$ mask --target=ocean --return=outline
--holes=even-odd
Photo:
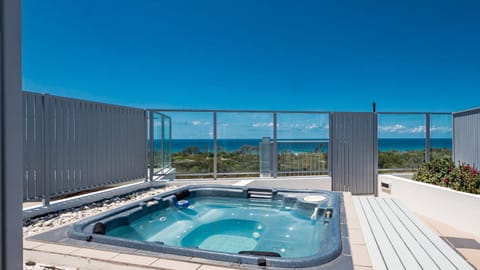
[[[391,150],[404,151],[421,150],[425,149],[425,139],[412,139],[408,138],[396,139],[389,139],[381,138],[379,141],[379,151],[393,151]],[[328,152],[327,142],[302,142],[302,140],[288,140],[288,142],[283,142],[279,141],[278,148],[278,152],[285,152],[290,151],[296,153],[317,151],[318,152]],[[213,151],[213,140],[209,139],[174,139],[172,142],[172,152],[175,153],[183,151],[190,147],[196,147],[201,152],[209,152]],[[257,139],[217,139],[217,145],[219,151],[233,152],[238,150],[243,146],[258,147],[261,140]],[[435,138],[436,139],[431,139],[431,148],[441,148],[452,149],[452,140]],[[160,141],[155,140],[155,148],[160,148]]]

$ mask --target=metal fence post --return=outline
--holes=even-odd
[[[332,151],[331,151],[333,143],[333,113],[328,113],[329,119],[329,136],[327,150],[327,164],[328,176],[332,177],[332,171],[331,167],[332,161]]]
[[[162,174],[165,167],[165,117],[162,113],[161,118],[162,128],[161,132],[162,138],[162,149],[161,160],[161,164]]]
[[[278,174],[278,160],[277,141],[277,112],[274,112],[273,115],[273,140],[274,138],[273,147],[273,171],[273,177],[276,178],[277,178]]]
[[[373,144],[374,146],[373,157],[374,163],[373,161],[374,179],[374,193],[375,197],[378,197],[378,157],[379,153],[378,142],[378,115],[375,110],[373,114],[374,122],[373,126],[374,130],[373,135]]]
[[[214,142],[213,149],[214,153],[213,168],[213,177],[216,181],[217,177],[217,112],[213,112],[213,144]]]
[[[153,181],[154,167],[154,119],[154,115],[153,111],[150,111],[149,114],[149,123],[150,131],[149,129],[150,145],[150,152],[149,171],[150,181]]]
[[[168,159],[169,168],[173,167],[172,160],[172,121],[171,117],[167,118],[169,119],[169,161]]]
[[[430,124],[430,114],[428,113],[426,113],[425,118],[425,123],[426,121],[425,127],[426,125],[425,131],[426,129],[426,134],[425,155],[425,161],[428,162],[430,161],[430,151],[431,147],[430,140],[431,135]]]
[[[149,151],[150,147],[149,136],[149,112],[148,110],[144,110],[145,126],[144,125],[145,133],[145,143],[146,141],[145,148],[145,182],[148,182],[149,180]]]
[[[452,135],[452,141],[451,146],[452,144],[451,158],[455,164],[456,160],[455,149],[455,117],[454,113],[451,113],[451,117]]]
[[[0,255],[0,269],[21,269],[23,260],[22,239],[22,201],[23,187],[22,180],[24,176],[23,165],[23,142],[22,121],[21,52],[21,1],[15,0],[0,0],[0,17],[2,21],[0,25],[0,139]]]

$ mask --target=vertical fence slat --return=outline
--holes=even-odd
[[[105,133],[105,161],[104,161],[106,172],[106,181],[109,182],[114,182],[114,180],[111,176],[111,168],[110,163],[111,165],[109,154],[112,148],[111,143],[112,136],[111,132],[114,128],[110,119],[111,105],[106,108],[104,119],[106,128]]]
[[[137,175],[143,175],[146,170],[147,158],[147,154],[146,141],[143,148],[142,149],[138,149],[139,153],[139,157],[138,158],[139,162],[138,166],[139,174]],[[141,135],[137,139],[145,141],[146,140],[147,136],[147,129],[146,112],[143,113],[139,112],[139,118],[138,118],[140,123],[139,126],[139,130],[141,130]],[[141,167],[143,162],[144,170],[140,169],[140,165]]]
[[[101,149],[102,129],[101,108],[102,107],[97,104],[96,103],[94,113],[96,121],[96,130],[94,139],[95,145],[95,162],[94,166],[96,173],[95,181],[92,186],[97,186],[97,183],[101,182],[102,177],[101,172],[100,164],[101,158]]]
[[[109,121],[110,121],[113,128],[111,129],[110,134],[110,154],[109,158],[110,168],[110,175],[112,179],[112,181],[116,181],[118,179],[117,176],[116,161],[117,157],[115,156],[115,152],[117,148],[117,142],[116,144],[117,137],[115,133],[114,132],[114,127],[116,130],[116,119],[115,117],[116,113],[116,109],[115,107],[111,107],[109,115]]]
[[[113,169],[114,167],[114,173],[115,179],[118,179],[119,177],[119,161],[118,148],[120,145],[118,139],[119,141],[119,136],[114,136],[113,140],[115,146],[113,150],[113,156],[114,164]],[[119,108],[115,108],[113,118],[114,123],[118,123],[119,116],[120,110],[119,112]]]
[[[139,131],[137,132],[135,132],[135,140],[136,142],[141,134],[143,134],[143,127],[142,125],[143,117],[140,118],[139,116],[139,112],[136,112],[136,118],[134,122],[135,124],[135,130]],[[142,174],[138,171],[139,166],[141,165],[142,159],[141,155],[142,149],[138,147],[135,147],[135,155],[134,159],[136,171],[135,175],[138,177]]]
[[[61,172],[62,186],[60,190],[56,192],[61,193],[64,191],[68,191],[68,140],[68,131],[69,133],[68,127],[67,108],[68,106],[64,99],[60,99],[61,107],[60,115],[61,123],[60,127],[61,141]]]
[[[56,175],[56,179],[57,183],[55,186],[55,190],[54,194],[60,193],[63,188],[63,154],[64,156],[63,149],[63,131],[64,133],[63,124],[63,106],[62,101],[55,97],[56,102],[54,107],[55,111],[56,140],[55,144],[57,149],[56,150],[56,158],[57,162]]]
[[[23,114],[23,118],[22,118],[24,122],[22,126],[22,135],[25,136],[22,141],[23,145],[23,175],[22,173],[23,181],[23,199],[25,200],[29,198],[28,193],[28,159],[27,144],[27,140],[26,133],[28,130],[26,126],[28,121],[29,121],[28,115],[26,111],[28,104],[27,106],[29,96],[23,96],[22,105],[23,105],[22,114]]]
[[[77,183],[78,181],[78,156],[76,153],[78,152],[77,148],[77,134],[78,124],[77,119],[78,101],[74,100],[71,107],[72,117],[71,116],[72,122],[72,139],[70,147],[70,151],[72,166],[72,182],[71,184],[72,190],[76,190],[78,185]]]
[[[80,131],[81,135],[80,140],[80,148],[81,168],[80,175],[81,179],[80,184],[81,186],[78,188],[85,187],[87,184],[87,161],[89,157],[88,158],[87,151],[87,127],[85,123],[86,121],[86,114],[87,110],[86,105],[87,107],[86,102],[82,101],[81,100],[80,107],[80,111],[79,115],[80,123]]]
[[[72,186],[73,182],[73,175],[72,168],[73,170],[72,157],[72,150],[71,152],[73,142],[72,138],[73,128],[72,111],[73,103],[64,102],[65,106],[65,118],[66,128],[67,134],[66,132],[65,149],[65,156],[66,166],[65,177],[67,181],[66,191],[72,191],[74,190]]]
[[[126,134],[128,134],[128,114],[127,109],[123,108],[122,109],[122,119],[123,117],[122,126],[124,127],[123,132]],[[127,178],[125,173],[128,167],[127,168],[127,164],[126,159],[128,158],[126,154],[125,154],[123,155],[122,156],[122,176],[123,180],[126,180]],[[126,153],[128,153],[128,141],[127,136],[123,136],[125,137],[122,137],[122,140],[126,149]]]
[[[28,154],[26,146],[26,137],[22,139],[23,149],[23,171],[22,175],[23,181],[23,200],[27,200],[28,198],[28,193],[27,188],[28,182],[27,171],[28,169],[27,164],[27,160]],[[27,130],[26,125],[28,118],[26,111],[27,103],[28,96],[24,95],[22,98],[22,122],[23,120],[22,127],[22,136],[26,136],[25,134]]]
[[[98,156],[98,166],[97,164],[99,171],[99,179],[97,183],[103,182],[104,183],[109,183],[106,180],[104,167],[105,167],[104,163],[105,157],[104,158],[105,137],[105,127],[106,129],[104,116],[105,114],[105,106],[99,106],[98,108],[98,112],[99,114],[97,118],[99,119],[99,143],[98,147],[99,151]]]
[[[58,166],[57,161],[59,154],[57,151],[57,132],[56,109],[56,101],[53,97],[49,96],[48,99],[48,106],[46,109],[49,113],[49,117],[47,118],[45,123],[49,126],[50,130],[49,135],[50,133],[50,139],[47,138],[48,142],[45,147],[50,147],[49,155],[50,167],[49,173],[51,178],[50,181],[48,180],[50,183],[48,191],[48,197],[55,193],[58,186],[57,181],[58,181],[57,172],[57,168]]]
[[[43,163],[44,171],[43,176],[44,182],[43,197],[43,201],[44,205],[48,205],[50,202],[50,197],[54,178],[53,171],[54,166],[52,160],[52,146],[54,138],[54,134],[52,126],[52,122],[51,98],[47,95],[43,95],[43,104],[42,108],[43,112],[43,120],[42,124],[43,132]]]
[[[92,120],[92,116],[93,104],[87,103],[86,106],[86,112],[85,123],[87,131],[86,136],[86,149],[87,149],[86,153],[87,157],[86,170],[86,182],[85,187],[89,188],[94,177],[94,174],[92,169],[92,165],[94,161],[93,140],[93,136],[94,136],[93,132],[94,128],[94,120]]]
[[[108,158],[109,143],[110,137],[109,132],[112,128],[111,124],[108,119],[108,115],[110,107],[111,106],[106,106],[104,109],[104,113],[102,116],[104,123],[104,128],[105,126],[104,133],[104,142],[103,149],[104,151],[102,157],[103,155],[102,165],[103,163],[104,177],[104,181],[108,183],[112,183],[112,181],[110,177],[110,172],[108,168]]]
[[[37,167],[36,152],[37,149],[35,145],[35,123],[36,119],[35,118],[35,97],[31,97],[28,101],[27,114],[29,116],[29,120],[26,126],[27,128],[27,132],[26,136],[27,140],[27,148],[32,150],[29,155],[28,160],[29,165],[28,176],[29,181],[28,188],[28,197],[35,197],[36,182],[35,175],[35,171]]]
[[[59,159],[61,159],[61,149],[59,144],[61,136],[60,135],[61,131],[60,130],[59,112],[60,106],[57,99],[51,96],[51,108],[53,116],[53,127],[54,139],[51,146],[54,149],[51,156],[55,165],[54,166],[54,179],[53,177],[54,182],[51,186],[50,194],[53,195],[57,193],[61,186],[61,176],[60,172],[61,168],[60,166]]]
[[[27,133],[28,142],[27,147],[33,151],[29,155],[29,163],[30,167],[29,172],[29,177],[32,181],[29,183],[28,188],[29,197],[36,197],[36,188],[39,183],[40,179],[37,179],[36,176],[37,169],[41,166],[41,159],[38,158],[38,150],[36,136],[38,131],[37,128],[36,121],[38,121],[36,116],[36,96],[29,99],[28,109],[28,113],[30,120],[27,126],[28,134]]]
[[[42,198],[44,189],[44,183],[45,179],[44,176],[44,172],[45,168],[44,163],[44,127],[43,123],[44,123],[43,99],[41,95],[37,95],[33,98],[35,98],[35,150],[36,154],[35,159],[36,159],[35,180],[35,198]]]
[[[128,162],[130,150],[130,140],[126,139],[125,141],[124,139],[125,146],[125,153],[123,156],[123,163],[124,171],[128,171],[129,170],[129,166]],[[126,136],[123,138],[128,138],[129,135],[130,137],[129,117],[129,111],[128,109],[124,109],[124,115],[123,124],[125,128],[124,131]],[[128,175],[124,174],[122,175],[126,178],[123,180],[129,180],[129,179]]]
[[[71,175],[72,179],[71,188],[72,190],[76,190],[78,185],[77,183],[78,181],[78,164],[77,145],[77,120],[78,100],[77,102],[76,100],[72,102],[71,110],[72,130],[71,142],[70,146],[71,164]]]
[[[133,166],[133,159],[134,155],[133,146],[133,142],[134,137],[133,135],[135,131],[134,129],[133,122],[133,111],[132,109],[128,109],[128,119],[129,121],[127,129],[128,129],[128,138],[132,138],[128,140],[129,148],[127,160],[128,164],[128,170],[129,172],[133,172],[134,167]],[[133,179],[133,175],[129,174],[128,176],[130,181]]]
[[[116,182],[118,179],[118,155],[116,151],[117,151],[119,145],[118,140],[119,137],[115,135],[117,134],[112,133],[112,153],[116,156],[112,157],[112,175]],[[110,117],[113,125],[117,125],[118,123],[118,108],[112,108],[111,116]]]

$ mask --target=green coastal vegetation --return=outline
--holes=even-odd
[[[236,151],[227,152],[220,149],[217,158],[217,174],[243,173],[247,172],[257,174],[260,170],[259,150],[257,146],[244,145]],[[311,174],[315,172],[326,174],[327,168],[327,153],[319,152],[296,153],[290,152],[279,153],[278,161],[279,171],[288,172],[289,175],[298,174],[298,175]],[[203,152],[197,147],[193,146],[185,149],[172,155],[172,166],[176,168],[178,174],[196,174],[213,173],[213,152]],[[307,173],[301,174],[302,171]]]
[[[392,151],[388,151],[380,152],[378,158],[378,169],[409,169],[412,171],[417,170],[425,160],[425,150],[421,150],[399,151],[394,150]],[[431,155],[431,159],[436,159],[448,157],[451,157],[451,150],[446,148],[433,148],[430,153]]]
[[[434,159],[427,163],[423,163],[413,177],[414,180],[427,183],[451,188],[455,190],[476,194],[480,194],[480,172],[475,168],[469,164],[461,163],[457,164],[448,157]]]
[[[328,166],[328,154],[320,151],[312,152],[297,153],[286,151],[278,154],[278,167],[279,171],[286,175],[314,175],[327,174]],[[219,149],[217,160],[217,173],[228,175],[233,173],[235,177],[247,175],[246,172],[256,175],[260,170],[259,150],[257,146],[244,145],[236,151],[229,152]],[[176,168],[178,177],[181,178],[181,174],[206,174],[213,173],[214,169],[213,159],[213,152],[203,151],[196,146],[186,147],[183,151],[177,152],[172,154],[172,166]],[[421,166],[425,159],[425,151],[385,151],[378,154],[379,169],[400,169],[404,170],[415,171]],[[439,159],[451,156],[451,150],[444,148],[431,149],[431,159]]]

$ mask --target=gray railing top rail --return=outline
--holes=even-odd
[[[479,113],[480,111],[480,107],[476,108],[475,108],[467,110],[456,112],[453,113],[453,116],[460,116],[468,114]]]
[[[141,110],[145,111],[145,109],[141,108],[115,104],[98,102],[94,101],[87,100],[75,98],[61,96],[53,95],[46,93],[42,93],[26,91],[24,89],[23,93],[31,95],[44,96],[48,96],[53,97],[58,100],[65,100],[86,103],[86,102],[91,105],[111,106],[111,107],[127,109],[132,110]]]
[[[332,112],[330,111],[303,111],[281,110],[242,110],[216,109],[148,109],[153,111],[174,112],[207,112],[214,113],[212,112],[225,113],[288,113],[309,114],[328,114]]]
[[[276,113],[283,114],[281,113],[302,114],[329,114],[337,111],[323,111],[307,110],[303,111],[299,110],[252,110],[230,109],[181,109],[163,108],[165,109],[157,108],[151,109],[146,109],[151,111],[174,112],[205,112],[205,113],[209,112],[214,113],[212,112],[223,113]],[[407,115],[416,114],[452,114],[452,112],[440,112],[418,111],[413,111],[409,112],[405,111],[395,112],[396,111],[384,112],[380,111],[376,114],[409,114]],[[356,112],[351,113],[365,113],[370,111]]]
[[[154,114],[160,115],[165,117],[169,119],[171,119],[171,116],[169,116],[159,111],[153,110],[146,110],[152,112]]]

